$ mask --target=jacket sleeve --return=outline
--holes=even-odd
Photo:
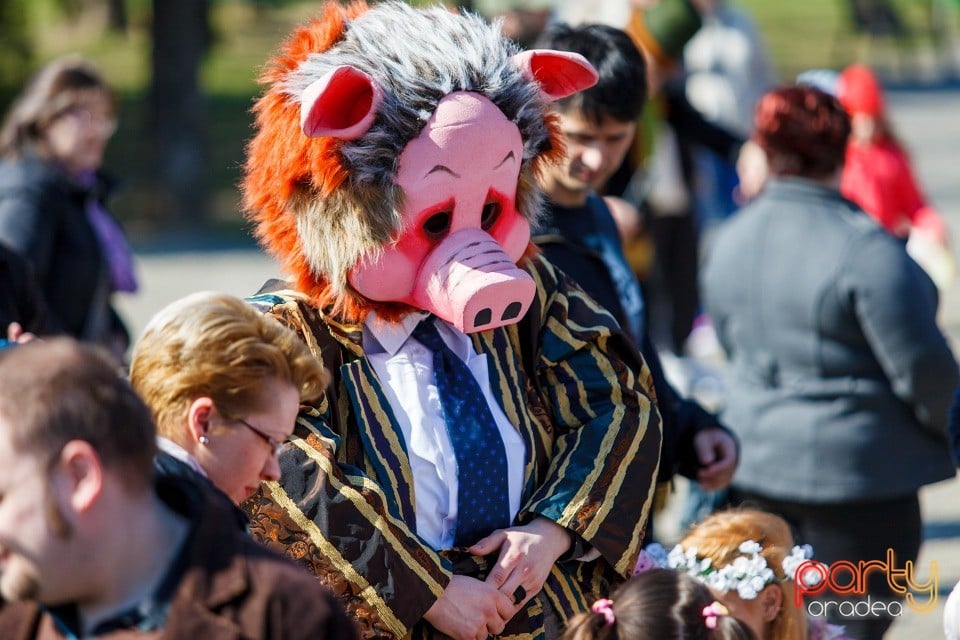
[[[16,321],[20,323],[25,331],[40,335],[46,335],[53,332],[47,321],[46,308],[41,291],[28,262],[21,256],[7,247],[4,243],[0,240],[0,258],[5,264],[8,270],[12,287],[11,293],[16,311]],[[0,327],[0,333],[5,335],[6,327]]]
[[[43,194],[39,188],[25,188],[15,193],[7,193],[0,200],[0,239],[21,256],[28,261],[36,281],[40,285],[37,291],[40,301],[30,301],[44,309],[41,330],[50,333],[60,330],[61,323],[56,316],[54,306],[43,295],[43,283],[47,280],[53,259],[53,252],[55,241],[55,213],[50,211]]]
[[[957,364],[946,340],[935,322],[938,302],[936,288],[925,273],[907,254],[902,244],[881,230],[864,236],[852,249],[840,279],[841,293],[853,301],[855,312],[865,337],[891,385],[894,394],[910,407],[921,425],[941,438],[945,436],[948,412],[952,395],[960,380]]]
[[[291,571],[283,576],[284,580],[275,586],[268,596],[269,600],[266,607],[266,625],[269,631],[263,637],[274,640],[357,640],[359,636],[355,622],[348,617],[333,595],[327,590],[310,581],[308,576],[301,571],[290,566]]]
[[[905,152],[897,149],[896,157],[897,165],[894,177],[896,183],[892,192],[897,199],[897,207],[903,214],[909,218],[911,227],[920,229],[930,235],[939,242],[945,242],[947,238],[947,231],[946,224],[938,211],[929,205],[919,186],[908,158]]]
[[[667,379],[657,352],[646,331],[643,337],[642,354],[650,370],[656,395],[657,404],[663,423],[663,441],[658,478],[658,482],[669,482],[677,472],[689,479],[696,481],[698,471],[702,466],[698,458],[694,444],[695,435],[704,429],[718,428],[728,433],[739,446],[735,435],[719,422],[718,417],[705,409],[698,402],[683,397],[674,389]]]
[[[723,127],[709,121],[686,99],[686,83],[677,79],[664,84],[664,91],[667,99],[668,109],[667,119],[679,137],[708,149],[717,156],[733,166],[736,164],[740,150],[746,140],[742,137]]]
[[[42,193],[39,189],[25,188],[15,193],[8,193],[0,201],[0,238],[19,254],[30,260],[37,278],[42,282],[47,276],[53,257],[55,215],[47,207]]]
[[[258,493],[242,506],[249,515],[252,535],[302,564],[333,592],[347,611],[360,622],[363,637],[404,637],[444,591],[452,574],[451,564],[427,545],[389,501],[370,471],[347,463],[347,449],[360,446],[351,435],[337,432],[333,412],[349,410],[347,393],[324,396],[310,406],[302,406],[293,437],[280,454],[283,483],[265,482]],[[306,319],[295,300],[285,300],[275,296],[257,297],[251,301],[297,332],[325,365],[335,373],[339,363],[330,361],[315,331],[317,318]]]
[[[956,466],[960,468],[960,387],[958,387],[954,393],[948,420],[948,436],[950,443],[953,459]]]
[[[544,479],[521,510],[520,518],[540,514],[581,536],[623,577],[632,571],[649,515],[659,461],[662,433],[649,369],[628,338],[622,333],[613,318],[542,258],[532,259],[531,272],[538,281],[538,296],[533,308],[539,332],[538,343],[534,348],[536,381],[554,429],[551,457]]]

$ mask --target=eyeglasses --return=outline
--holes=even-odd
[[[275,457],[278,457],[283,443],[276,440],[248,422],[242,419],[238,418],[237,421],[244,425],[264,441],[267,443],[271,450],[271,454]]]
[[[96,127],[97,131],[105,137],[110,137],[115,133],[118,125],[116,118],[102,115],[95,115],[85,109],[78,107],[74,107],[66,110],[62,115],[69,117],[85,128],[90,127]]]

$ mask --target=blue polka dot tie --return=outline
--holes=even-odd
[[[469,547],[494,530],[510,526],[506,452],[496,423],[479,384],[467,366],[443,341],[431,317],[421,322],[413,332],[413,337],[433,352],[434,373],[446,426],[457,463],[458,491],[457,525],[455,536],[455,546]]]

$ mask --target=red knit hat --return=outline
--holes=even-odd
[[[866,65],[854,64],[845,69],[840,76],[837,89],[838,97],[841,103],[849,114],[863,113],[875,117],[881,116],[885,109],[883,92],[879,82],[871,70]]]

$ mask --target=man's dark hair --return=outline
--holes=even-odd
[[[627,34],[621,30],[601,24],[580,25],[575,27],[562,23],[549,26],[536,42],[535,47],[580,53],[597,69],[599,79],[596,85],[557,102],[557,108],[562,112],[578,110],[591,122],[598,124],[606,117],[622,122],[634,121],[641,115],[647,98],[646,65],[642,54]]]

